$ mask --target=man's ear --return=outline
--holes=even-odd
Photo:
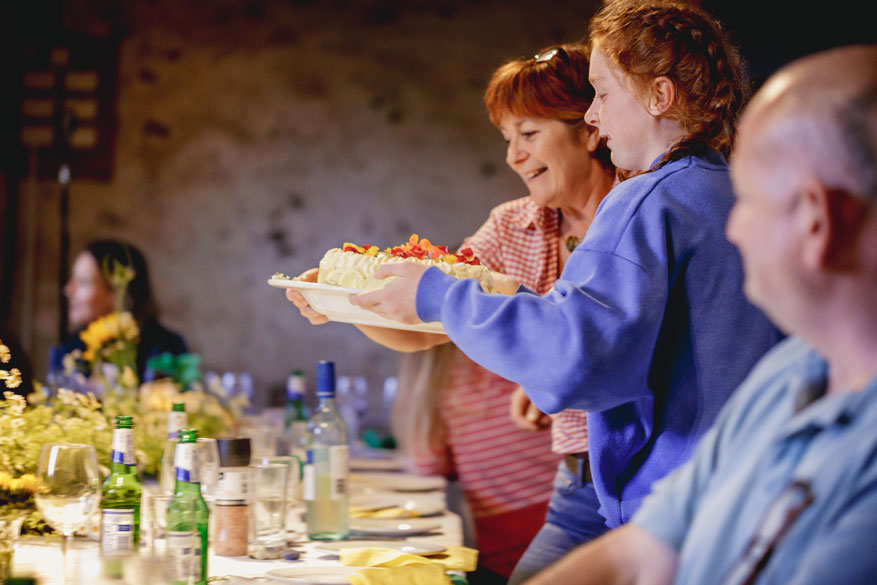
[[[648,95],[647,109],[651,115],[656,116],[662,115],[669,111],[672,106],[675,102],[676,94],[676,89],[675,84],[672,80],[665,76],[661,76],[653,79]]]
[[[834,272],[845,272],[856,269],[859,261],[856,244],[867,216],[867,205],[857,198],[840,189],[831,189],[817,183],[809,183],[802,191],[802,228],[806,230],[804,242],[805,263],[812,268]]]

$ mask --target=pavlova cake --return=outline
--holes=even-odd
[[[490,271],[482,265],[470,248],[465,248],[456,253],[450,252],[446,246],[433,245],[429,240],[413,234],[406,243],[381,250],[377,246],[346,243],[340,248],[333,248],[326,252],[319,264],[318,283],[367,290],[381,288],[387,281],[375,278],[375,272],[381,265],[402,262],[415,262],[429,266],[434,266],[457,278],[476,278],[486,292],[494,292]]]

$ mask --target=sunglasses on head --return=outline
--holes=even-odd
[[[545,51],[534,56],[533,59],[536,63],[546,63],[550,61],[555,57],[559,57],[566,65],[570,65],[570,59],[568,53],[561,47],[557,47]]]

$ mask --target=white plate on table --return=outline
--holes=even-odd
[[[404,537],[432,532],[440,529],[442,525],[428,518],[391,519],[369,518],[361,518],[359,519],[350,519],[349,526],[351,532],[369,536],[400,537]]]
[[[386,548],[410,554],[422,555],[437,554],[445,551],[446,547],[442,545],[427,543],[404,542],[381,540],[348,540],[320,543],[316,548],[324,551],[337,552],[348,549],[355,548]]]
[[[350,483],[367,488],[373,488],[377,490],[405,492],[418,492],[444,490],[447,481],[441,476],[422,476],[411,474],[374,472],[376,473],[350,473],[349,478]]]
[[[349,577],[361,570],[363,567],[342,566],[296,566],[274,569],[266,571],[265,575],[273,579],[287,583],[293,583],[299,585],[350,585]]]
[[[445,509],[445,503],[441,498],[415,493],[365,493],[351,496],[349,500],[350,507],[360,508],[364,511],[376,511],[389,508],[400,508],[410,513],[413,517],[422,516],[432,516],[442,514]]]
[[[403,460],[394,455],[387,457],[351,457],[349,460],[349,469],[352,471],[395,471],[403,469],[405,464]]]
[[[313,309],[327,316],[331,321],[376,326],[388,328],[438,333],[445,333],[441,322],[436,322],[413,324],[407,324],[387,319],[373,312],[351,304],[348,299],[348,295],[363,292],[363,290],[324,284],[298,281],[287,279],[272,278],[267,281],[270,286],[281,288],[290,288],[299,291],[305,298]]]

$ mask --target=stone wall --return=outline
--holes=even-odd
[[[453,247],[476,229],[493,205],[527,193],[520,180],[505,167],[503,141],[488,119],[480,97],[492,71],[509,57],[529,56],[546,44],[579,39],[597,2],[445,1],[196,1],[158,0],[126,3],[119,69],[118,130],[114,176],[106,183],[73,178],[71,193],[71,248],[74,252],[95,237],[120,237],[145,250],[165,323],[183,334],[193,350],[203,355],[205,369],[251,372],[262,402],[277,401],[289,369],[302,366],[312,379],[317,359],[335,359],[339,374],[363,374],[375,388],[396,369],[397,355],[366,340],[349,324],[311,327],[267,280],[277,270],[293,275],[315,264],[325,250],[347,241],[388,245],[404,241],[413,231]],[[21,251],[13,313],[26,335],[38,377],[45,377],[47,347],[57,339],[58,189],[53,183],[30,181],[21,184],[20,233]]]

